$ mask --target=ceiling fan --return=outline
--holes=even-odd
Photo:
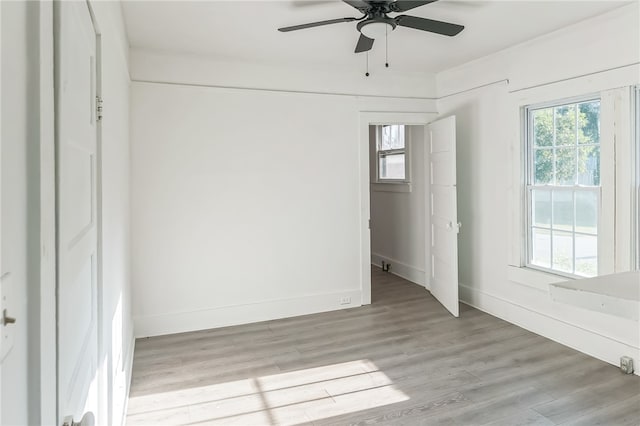
[[[448,36],[455,36],[463,30],[464,26],[456,24],[423,18],[407,15],[401,15],[389,18],[388,13],[400,13],[435,2],[435,0],[341,0],[361,12],[363,16],[359,18],[351,17],[340,18],[292,26],[280,28],[277,31],[286,32],[339,23],[357,21],[356,29],[361,33],[355,49],[355,53],[365,52],[371,50],[375,39],[384,37],[398,26],[416,29]]]

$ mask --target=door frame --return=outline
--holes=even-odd
[[[360,265],[361,301],[362,305],[371,304],[371,237],[369,225],[370,217],[370,172],[369,125],[393,124],[414,125],[426,126],[431,122],[437,119],[437,113],[431,112],[401,112],[367,111],[359,114],[359,138],[360,204],[360,237],[361,242],[360,255]],[[427,229],[425,225],[425,246],[427,242]]]
[[[54,6],[52,0],[39,1],[39,33],[40,132],[40,235],[41,255],[40,259],[39,306],[39,338],[40,352],[38,381],[40,386],[39,400],[40,420],[42,424],[57,424],[57,328],[56,275],[57,271],[56,220],[55,114],[54,55]]]
[[[2,240],[2,179],[2,131],[2,102],[0,102],[0,243]],[[0,423],[2,420],[2,361],[0,361]],[[1,47],[2,31],[1,33],[2,23],[2,8],[0,3],[0,45]],[[0,65],[0,99],[2,99],[2,70]],[[2,272],[2,252],[0,249],[0,275]],[[2,286],[0,282],[0,301],[2,297]],[[0,355],[2,352],[2,343],[0,340]],[[0,324],[0,329],[2,326]]]

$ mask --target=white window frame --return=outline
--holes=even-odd
[[[566,281],[567,277],[526,267],[525,186],[525,174],[524,170],[526,155],[524,140],[524,107],[558,99],[569,99],[590,94],[600,95],[601,101],[601,152],[601,205],[600,226],[598,230],[599,276],[627,271],[634,268],[635,259],[631,251],[633,245],[631,192],[635,174],[631,170],[634,158],[631,152],[633,127],[631,119],[633,90],[638,84],[638,67],[629,67],[613,71],[586,75],[566,80],[511,90],[507,96],[507,101],[510,107],[500,113],[506,116],[505,131],[512,135],[510,139],[507,169],[509,180],[507,187],[507,195],[509,200],[507,228],[508,235],[507,278],[509,282],[534,288],[545,293],[549,293],[549,284]]]
[[[524,169],[525,176],[524,183],[524,227],[525,244],[524,255],[524,263],[526,267],[544,272],[571,278],[584,278],[584,276],[575,273],[575,263],[576,235],[583,235],[594,236],[600,241],[600,236],[602,212],[601,206],[602,198],[602,183],[598,186],[587,186],[574,183],[573,185],[539,184],[534,184],[534,143],[533,112],[538,110],[562,106],[574,105],[582,103],[597,101],[601,103],[601,98],[599,94],[593,94],[584,96],[568,98],[525,106],[523,110],[523,120],[524,150],[525,154]],[[580,192],[590,192],[596,194],[598,208],[597,215],[597,231],[596,235],[577,232],[574,218],[572,231],[564,231],[572,234],[573,272],[568,272],[542,266],[531,263],[533,252],[533,240],[532,231],[535,227],[531,222],[533,214],[532,194],[534,190],[548,190],[553,198],[553,192],[566,191],[572,193],[572,199],[575,204],[575,193]],[[550,255],[551,267],[553,260],[553,199],[551,199],[551,221],[549,229],[550,235]],[[598,242],[598,272],[596,276],[600,273],[600,245]],[[577,141],[574,145],[576,152],[576,168],[578,165],[578,147]],[[555,150],[555,140],[553,145],[550,149]],[[597,147],[601,147],[600,140]]]
[[[402,124],[388,124],[392,126],[402,126],[404,129],[404,149],[396,149],[384,150],[380,149],[382,138],[382,131],[383,125],[376,126],[376,145],[375,149],[376,157],[376,183],[381,184],[390,184],[394,185],[401,184],[410,184],[411,180],[411,166],[410,168],[411,160],[409,126]],[[387,155],[392,155],[395,154],[404,154],[405,162],[405,175],[404,179],[394,179],[382,178],[380,175],[380,157]]]

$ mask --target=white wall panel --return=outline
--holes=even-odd
[[[138,334],[159,334],[281,317],[290,312],[305,313],[340,308],[342,293],[353,294],[352,303],[359,304],[360,274],[358,114],[354,97],[297,94],[207,88],[135,82],[132,89],[132,128],[133,268],[136,324],[145,324]],[[168,329],[163,323],[162,316],[180,318],[179,325]],[[247,310],[246,316],[220,315],[221,311]]]

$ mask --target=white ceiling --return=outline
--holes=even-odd
[[[304,67],[362,68],[366,55],[353,53],[358,36],[354,22],[343,23],[287,33],[277,32],[278,27],[349,16],[360,17],[359,12],[341,1],[234,1],[123,1],[123,9],[131,47],[172,52],[209,55],[221,60],[249,62]],[[389,55],[391,67],[401,71],[436,72],[458,65],[630,3],[610,0],[598,1],[474,1],[441,0],[435,3],[414,9],[406,14],[458,23],[466,27],[462,33],[452,38],[399,27],[389,35]],[[384,63],[384,40],[378,40],[374,46],[370,60]]]

